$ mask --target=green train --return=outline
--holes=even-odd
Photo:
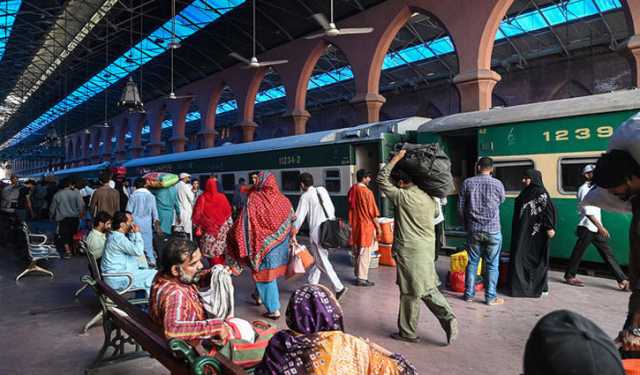
[[[217,177],[225,194],[231,195],[240,178],[249,181],[248,174],[258,170],[269,170],[274,174],[283,192],[296,205],[300,197],[299,177],[302,172],[312,173],[315,183],[325,186],[332,198],[338,215],[345,218],[347,214],[346,198],[349,189],[355,182],[356,171],[361,168],[377,171],[382,160],[387,160],[389,152],[397,142],[415,141],[417,128],[427,123],[430,119],[419,117],[411,117],[405,119],[393,120],[347,128],[258,141],[248,143],[223,145],[218,147],[130,160],[122,164],[126,169],[128,177],[140,176],[150,171],[180,173],[185,172],[201,180],[201,186],[205,185],[207,179],[213,175]]]
[[[558,210],[559,223],[556,237],[552,242],[552,258],[568,259],[576,239],[575,232],[578,216],[575,193],[583,182],[580,174],[584,165],[595,162],[604,150],[616,127],[640,109],[640,90],[625,91],[451,115],[431,120],[426,118],[414,117],[346,128],[239,144],[229,144],[213,148],[135,159],[118,164],[125,167],[130,179],[152,171],[177,173],[186,172],[203,181],[214,175],[220,180],[224,193],[231,195],[238,180],[256,170],[270,170],[276,177],[284,194],[296,205],[300,195],[298,179],[301,172],[310,172],[317,183],[325,186],[332,196],[339,216],[346,217],[346,195],[355,178],[356,171],[361,168],[376,171],[387,161],[394,145],[399,142],[426,143],[440,142],[451,159],[456,188],[465,179],[475,173],[474,164],[479,157],[491,156],[495,163],[495,176],[504,183],[508,198],[501,208],[501,218],[504,238],[503,249],[509,249],[514,199],[521,189],[521,180],[524,170],[534,167],[542,172],[546,186]],[[612,235],[611,244],[617,259],[625,266],[628,262],[628,230],[630,216],[603,212],[603,222]],[[445,208],[448,248],[464,246],[465,236],[457,212],[457,196],[455,192],[449,198]],[[109,166],[104,163],[55,172],[58,177],[76,174],[86,178],[95,178],[98,172]],[[392,209],[373,185],[373,189],[385,216],[392,215]],[[602,263],[594,248],[589,248],[584,260]]]
[[[551,243],[551,257],[569,259],[575,242],[575,231],[578,220],[576,193],[579,186],[584,182],[581,176],[582,168],[587,164],[595,163],[600,154],[606,150],[608,142],[616,127],[640,110],[640,90],[628,90],[596,95],[451,115],[433,120],[419,128],[417,138],[419,143],[441,142],[452,161],[452,171],[457,188],[465,178],[474,174],[474,165],[477,158],[485,156],[492,157],[495,164],[495,176],[504,183],[508,198],[501,208],[501,220],[503,236],[503,249],[510,249],[511,229],[514,201],[522,187],[521,182],[524,170],[534,167],[542,172],[545,185],[558,211],[558,223],[557,234]],[[630,215],[603,212],[603,222],[611,234],[610,244],[618,261],[627,266],[629,253],[628,234]],[[445,210],[448,239],[449,244],[460,245],[465,241],[457,211],[457,195],[450,196]],[[601,263],[596,250],[591,246],[586,252],[584,260]]]

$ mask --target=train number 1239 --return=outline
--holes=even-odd
[[[570,130],[564,129],[557,130],[554,132],[550,131],[546,131],[542,133],[546,142],[550,142],[553,140],[560,142],[564,141],[568,141],[571,139],[581,140],[585,140],[589,139],[593,136],[599,138],[608,138],[612,136],[614,130],[612,126],[601,126],[597,128],[596,127],[595,132],[590,128],[581,128],[575,129],[572,133]]]

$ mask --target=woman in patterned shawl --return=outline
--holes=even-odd
[[[192,218],[192,222],[195,227],[199,228],[202,233],[199,239],[199,245],[203,255],[209,259],[211,265],[224,264],[224,258],[227,247],[227,236],[232,224],[232,220],[231,216],[232,212],[229,202],[226,196],[218,191],[217,184],[217,179],[212,177],[207,180],[205,192],[197,198],[193,211]]]
[[[280,317],[280,306],[277,279],[286,273],[289,255],[289,240],[291,235],[293,212],[292,204],[280,191],[277,185],[275,177],[270,173],[260,172],[255,184],[248,194],[246,204],[241,210],[232,228],[231,246],[235,260],[242,265],[248,265],[251,269],[259,297],[267,310],[266,317],[276,319]]]
[[[330,290],[320,285],[306,285],[293,292],[286,311],[287,324],[290,329],[278,332],[270,341],[262,361],[255,370],[257,375],[300,374],[383,375],[412,375],[416,373],[414,368],[400,355],[391,353],[375,344],[354,336],[344,333],[342,309]]]
[[[555,235],[556,219],[556,214],[554,206],[548,193],[544,186],[541,173],[534,169],[527,169],[522,181],[525,187],[515,201],[512,228],[510,262],[508,279],[510,283],[512,297],[531,297],[538,298],[548,291],[547,275],[549,268],[549,255],[550,239]]]

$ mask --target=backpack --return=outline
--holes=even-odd
[[[449,158],[438,143],[426,144],[420,144],[400,143],[395,145],[394,149],[396,153],[402,149],[407,150],[405,158],[399,161],[395,168],[401,169],[411,177],[416,185],[430,196],[434,197],[443,198],[454,191],[453,177],[451,173],[451,163]]]

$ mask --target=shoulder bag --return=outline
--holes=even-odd
[[[319,232],[319,241],[321,246],[328,249],[343,248],[348,247],[348,243],[350,238],[351,230],[348,224],[344,222],[341,218],[330,218],[328,215],[322,200],[320,193],[316,190],[318,199],[327,220],[320,225]]]

